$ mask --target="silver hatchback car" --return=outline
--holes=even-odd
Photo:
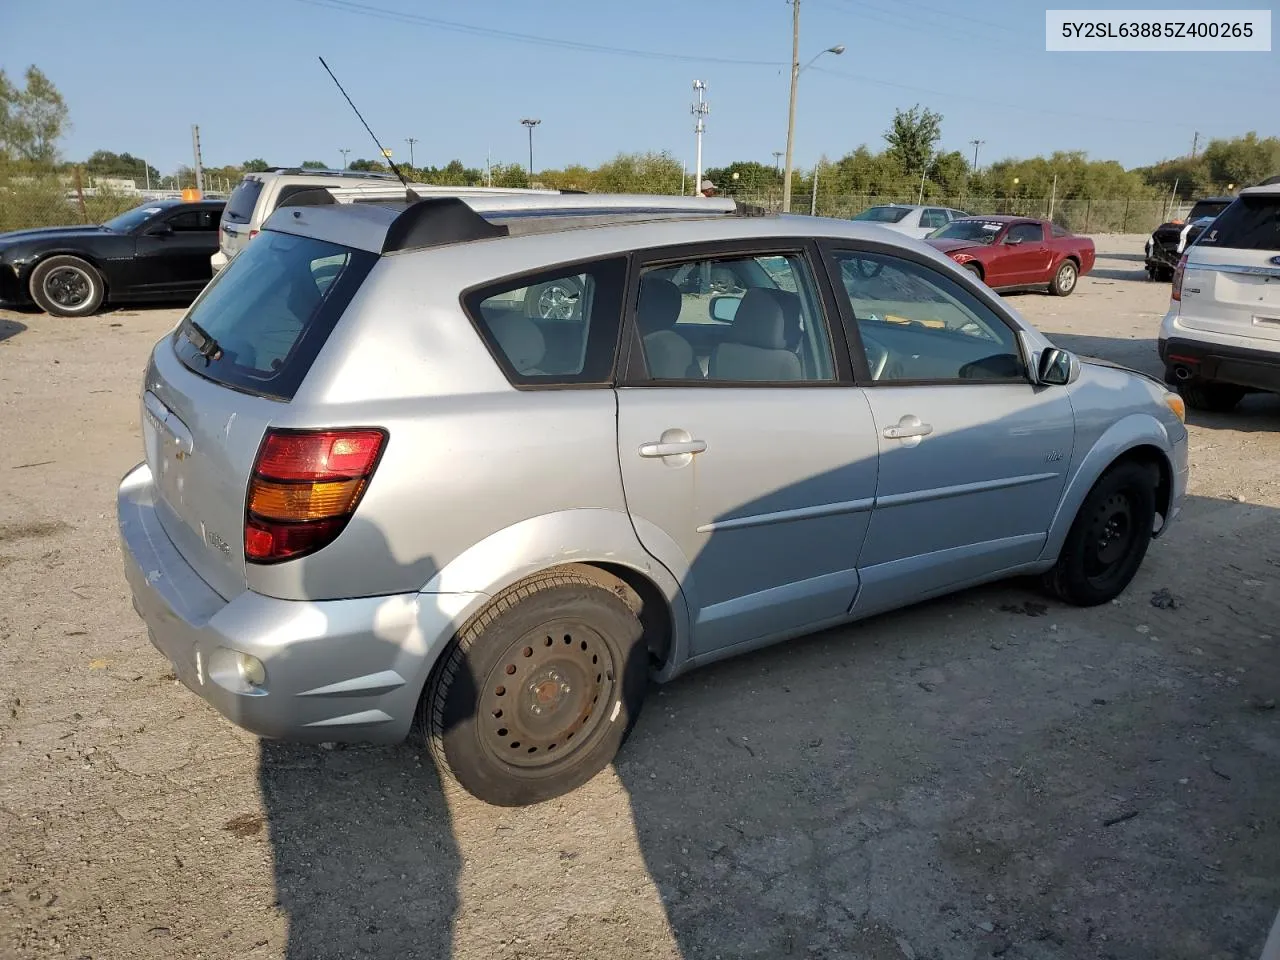
[[[295,197],[215,279],[150,357],[141,400],[147,459],[123,478],[117,503],[127,578],[152,640],[187,686],[235,723],[266,737],[314,741],[399,741],[419,722],[439,766],[482,800],[507,806],[538,802],[574,789],[608,764],[637,718],[648,684],[741,652],[1009,575],[1037,574],[1065,602],[1096,605],[1119,595],[1181,507],[1188,477],[1182,402],[1155,379],[1058,350],[993,293],[928,246],[874,226],[738,209],[731,200],[593,196],[440,198],[348,204],[335,192]]]

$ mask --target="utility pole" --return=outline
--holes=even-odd
[[[1056,184],[1058,177],[1055,172],[1053,179],[1048,211],[1048,219],[1052,222],[1056,196]]]
[[[790,212],[795,117],[797,89],[800,70],[799,55],[800,0],[790,0],[793,6],[793,41],[787,139],[785,154],[785,167],[783,183],[782,212]]]
[[[408,144],[410,152],[410,161],[409,165],[411,168],[415,166],[414,161],[414,145],[420,141],[416,138],[409,137],[411,138],[406,138],[406,143]]]
[[[349,148],[340,148],[338,152],[343,156],[342,170],[347,170],[347,157],[351,151]]]
[[[697,100],[691,107],[691,112],[695,117],[696,156],[695,167],[694,195],[698,194],[701,189],[703,172],[702,157],[702,139],[705,128],[705,118],[709,111],[709,105],[705,102],[706,83],[700,80],[694,80],[693,87]]]
[[[491,149],[487,147],[486,156],[485,183],[487,187],[492,187],[491,158]]]
[[[1199,134],[1198,131],[1194,131],[1193,140],[1191,151],[1191,159],[1195,159],[1197,151]]]
[[[810,216],[816,216],[816,207],[818,187],[819,172],[821,164],[817,164],[814,169],[813,175],[811,195]]]
[[[203,195],[204,184],[202,160],[198,125],[192,124],[192,130],[193,152],[194,156],[196,188]]]
[[[532,186],[533,170],[533,132],[534,128],[541,123],[540,119],[523,118],[520,122],[528,129],[529,155],[529,173],[530,183]]]
[[[977,173],[978,167],[978,151],[980,146],[985,143],[985,140],[973,139],[968,142],[974,147],[974,152],[973,171]]]
[[[150,191],[149,170],[149,165],[145,159],[143,159],[145,187],[148,192]]]

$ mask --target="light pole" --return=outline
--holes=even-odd
[[[420,141],[416,138],[409,137],[411,138],[406,138],[406,143],[408,144],[410,152],[410,162],[409,166],[412,168],[415,166],[414,161],[414,153],[413,149],[415,144]]]
[[[842,54],[846,48],[842,43],[822,50],[802,67],[799,61],[799,42],[800,0],[791,0],[793,7],[793,44],[789,112],[783,183],[782,211],[788,213],[790,209],[793,160],[793,148],[797,87],[800,74],[825,53]]]
[[[978,171],[978,151],[980,146],[986,142],[980,139],[974,139],[968,142],[974,147],[973,173]]]
[[[532,185],[533,171],[533,132],[534,128],[541,123],[540,119],[523,118],[520,122],[528,129],[529,155],[529,176],[530,182]]]
[[[342,155],[343,159],[343,163],[342,168],[343,170],[347,169],[347,156],[352,151],[348,148],[343,148],[338,151]]]

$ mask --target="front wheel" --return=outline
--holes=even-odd
[[[1077,606],[1092,606],[1106,603],[1120,594],[1132,580],[1145,556],[1152,537],[1156,507],[1157,470],[1152,466],[1135,462],[1126,462],[1113,467],[1098,480],[1077,513],[1056,564],[1044,577],[1045,586],[1062,600]]]
[[[92,315],[102,303],[105,292],[102,277],[92,265],[77,256],[60,255],[51,257],[39,263],[31,273],[29,291],[34,302],[48,314],[60,317],[78,317]]]
[[[1245,388],[1230,384],[1210,382],[1198,382],[1178,384],[1178,393],[1190,408],[1200,411],[1223,413],[1228,412],[1235,408],[1246,393]]]
[[[1073,260],[1066,260],[1059,267],[1050,286],[1049,290],[1053,295],[1063,297],[1070,295],[1076,287],[1078,278],[1078,270]]]
[[[595,581],[573,572],[554,572],[527,580],[503,592],[465,627],[446,652],[427,690],[423,721],[430,749],[439,767],[480,800],[499,806],[524,806],[561,796],[590,780],[612,760],[639,714],[648,680],[647,654],[639,619],[625,602]]]

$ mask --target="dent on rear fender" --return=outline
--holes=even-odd
[[[688,570],[678,549],[671,543],[672,556],[657,560],[642,547],[627,513],[608,509],[574,509],[530,518],[491,534],[452,560],[422,587],[422,594],[456,594],[470,597],[453,612],[459,623],[480,610],[495,594],[521,580],[545,570],[573,563],[606,563],[628,568],[648,578],[661,590],[672,612],[673,630],[670,666],[684,658],[688,631],[688,611],[682,589]]]
[[[1088,492],[1111,464],[1128,451],[1141,446],[1156,447],[1164,457],[1171,473],[1176,470],[1172,451],[1173,443],[1164,424],[1151,414],[1135,413],[1126,416],[1109,427],[1077,461],[1052,523],[1041,558],[1046,560],[1057,557],[1071,525]]]

